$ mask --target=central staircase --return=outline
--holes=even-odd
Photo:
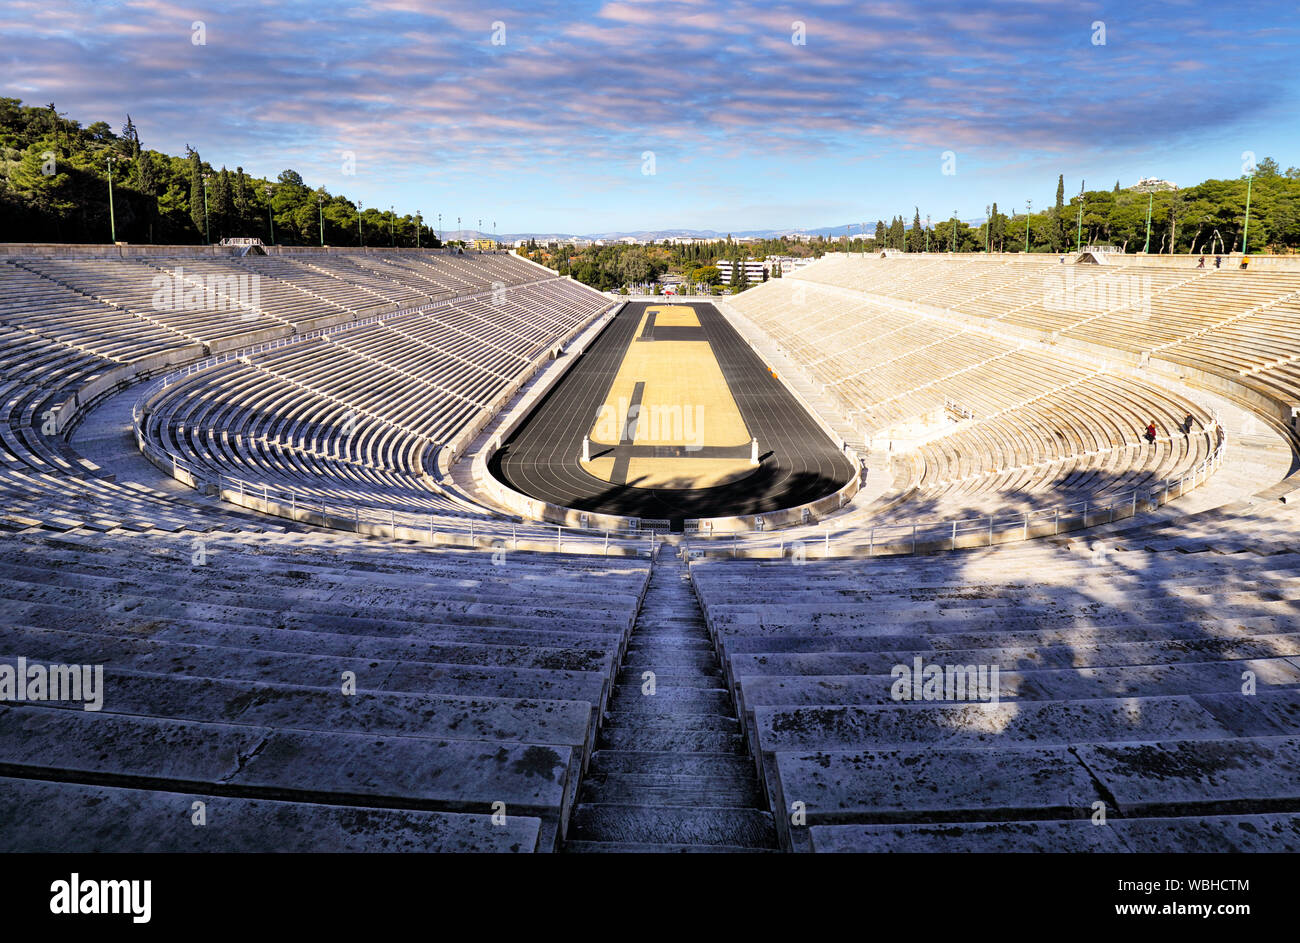
[[[776,850],[777,842],[773,822],[740,730],[738,719],[685,564],[672,547],[663,544],[657,554],[650,579],[569,828],[566,852],[723,852]],[[653,689],[646,674],[653,673]]]

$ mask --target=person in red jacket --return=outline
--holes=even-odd
[[[1146,428],[1145,435],[1147,442],[1154,443],[1156,436],[1156,428],[1153,420]]]

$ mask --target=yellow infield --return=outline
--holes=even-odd
[[[735,447],[748,445],[752,438],[710,345],[706,340],[640,340],[650,313],[655,315],[655,327],[700,327],[694,308],[682,305],[660,305],[647,308],[590,431],[592,453],[620,445],[628,428],[627,417],[639,384],[642,391],[631,444],[638,446]],[[619,481],[632,486],[687,489],[712,487],[734,481],[756,470],[745,458],[701,458],[688,453],[675,457],[625,457],[626,477]],[[588,473],[604,481],[614,481],[615,457],[606,455],[580,464]]]
[[[660,305],[647,308],[646,315],[656,314],[656,324],[667,327],[679,326],[690,327],[699,327],[698,317],[691,306],[679,305]]]

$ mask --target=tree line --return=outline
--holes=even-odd
[[[323,187],[309,187],[298,172],[287,168],[273,180],[250,175],[241,168],[214,167],[189,146],[182,157],[144,148],[138,129],[128,114],[118,133],[102,120],[85,127],[56,110],[55,105],[25,107],[19,99],[0,97],[0,242],[106,243],[114,233],[118,241],[147,244],[200,244],[228,237],[258,237],[268,244],[358,246],[428,246],[440,246],[437,230],[412,214],[363,205]]]
[[[669,272],[680,275],[685,283],[716,287],[722,282],[718,261],[742,262],[747,259],[761,259],[773,255],[800,257],[819,257],[835,246],[820,236],[807,241],[783,237],[742,242],[729,235],[722,239],[675,245],[669,240],[649,245],[629,245],[619,243],[578,247],[571,243],[558,242],[540,245],[534,239],[518,248],[517,252],[601,291],[612,291],[628,286],[654,282],[659,276]],[[742,267],[737,287],[748,285]]]
[[[1082,245],[1106,245],[1128,252],[1168,253],[1289,252],[1300,250],[1300,168],[1292,167],[1284,172],[1272,157],[1260,160],[1253,174],[1234,179],[1212,179],[1178,190],[1121,189],[1118,180],[1111,189],[1084,191],[1066,199],[1064,177],[1059,175],[1054,203],[1036,213],[1028,200],[1024,211],[1003,212],[995,202],[987,207],[985,221],[974,227],[954,217],[934,223],[923,219],[917,206],[909,228],[902,215],[876,223],[873,247],[912,252],[929,251],[1065,252]],[[1246,206],[1248,197],[1250,211],[1247,231]]]

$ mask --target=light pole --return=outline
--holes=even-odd
[[[1078,217],[1076,241],[1076,252],[1081,251],[1081,229],[1082,211],[1084,207],[1086,181],[1081,181],[1080,202],[1078,212]]]
[[[463,234],[461,231],[461,217],[457,216],[457,227],[458,237],[459,241],[463,244]]]
[[[113,194],[113,186],[112,167],[113,161],[112,157],[108,157],[107,160],[109,197],[111,240],[114,244],[116,243],[115,228],[115,216]]]
[[[416,248],[420,248],[420,231],[422,224],[422,217],[420,211],[417,210],[416,243]]]
[[[390,240],[393,248],[395,248],[395,209],[393,205],[390,205]]]
[[[272,245],[275,245],[274,234],[273,219],[271,199],[272,193],[272,187],[268,185],[263,189],[267,196],[268,210],[268,217],[270,240]]]
[[[210,229],[208,205],[208,183],[209,175],[203,175],[202,179],[204,200],[205,243],[210,245]]]
[[[1149,202],[1146,223],[1146,240],[1144,245],[1143,254],[1147,254],[1149,249],[1150,237],[1150,228],[1154,191],[1149,191]]]
[[[1032,209],[1032,200],[1027,200],[1026,203],[1027,212],[1026,223],[1026,241],[1025,252],[1029,253],[1030,226]]]
[[[1248,189],[1245,210],[1245,217],[1244,221],[1242,249],[1243,256],[1247,253],[1248,249],[1247,244],[1249,221],[1249,214],[1251,195],[1251,189],[1253,181],[1253,173],[1248,178]]]
[[[928,254],[928,242],[931,223],[931,219],[928,214],[926,218],[925,234],[924,232],[925,240],[925,246],[924,251]]]
[[[362,227],[362,217],[363,203],[359,199],[357,203],[358,211],[358,223],[359,243],[360,247],[364,248],[364,239]]]
[[[320,232],[320,243],[323,248],[325,244],[324,236],[323,213],[323,197],[318,196],[318,208]]]
[[[952,253],[955,254],[956,248],[957,221],[957,210],[954,210],[953,218],[952,241]]]

